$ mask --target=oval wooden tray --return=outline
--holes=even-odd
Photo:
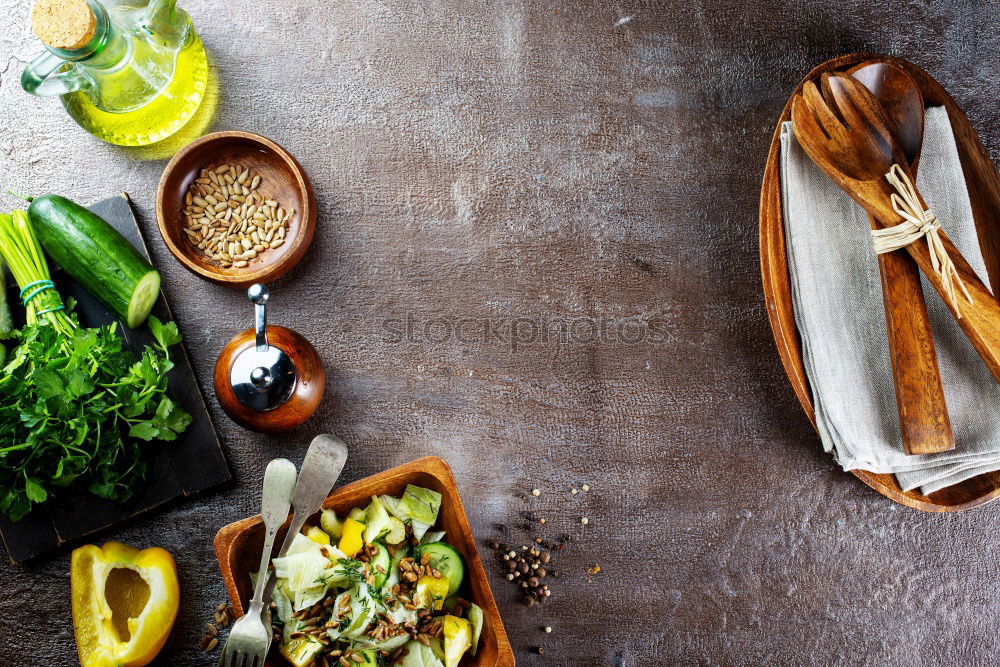
[[[775,129],[768,157],[761,190],[759,240],[763,287],[770,323],[781,360],[797,398],[815,428],[816,422],[811,392],[803,365],[801,345],[794,317],[785,245],[779,175],[780,125],[790,119],[790,98]],[[799,93],[804,82],[828,71],[845,70],[865,60],[876,59],[887,61],[905,69],[914,77],[928,106],[944,106],[948,111],[970,195],[978,236],[991,284],[1000,286],[1000,180],[995,167],[965,115],[940,84],[922,69],[902,59],[871,54],[851,54],[824,62],[808,74],[794,91]],[[877,474],[859,470],[852,472],[866,484],[894,501],[911,508],[933,512],[959,511],[982,505],[1000,496],[1000,471],[983,474],[928,495],[913,491],[903,492],[892,474]]]

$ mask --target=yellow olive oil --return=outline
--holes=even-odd
[[[207,55],[202,41],[192,30],[187,44],[177,51],[173,76],[161,90],[148,102],[132,110],[115,113],[104,111],[96,107],[86,92],[81,90],[60,96],[63,104],[69,114],[80,126],[104,141],[123,146],[145,146],[162,140],[176,133],[195,115],[205,95],[209,72]],[[106,88],[114,84],[106,78],[103,84]],[[105,89],[104,94],[114,94]]]

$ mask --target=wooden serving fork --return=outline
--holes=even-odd
[[[792,122],[797,139],[811,159],[839,186],[867,211],[884,229],[894,227],[905,220],[893,202],[894,195],[898,200],[901,191],[886,178],[890,174],[909,184],[914,203],[922,212],[927,210],[926,203],[913,184],[913,176],[879,103],[861,83],[846,75],[823,73],[818,84],[808,81],[792,102]],[[943,229],[903,246],[944,300],[978,353],[996,379],[1000,380],[1000,305],[943,231]],[[940,254],[932,258],[931,245],[933,235],[940,239],[940,249],[955,267],[940,264]]]

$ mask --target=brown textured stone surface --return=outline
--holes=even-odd
[[[562,574],[547,607],[525,610],[497,573],[492,581],[521,665],[734,664],[985,664],[997,661],[1000,571],[994,547],[1000,504],[965,514],[933,516],[898,508],[834,466],[801,413],[780,369],[763,308],[755,246],[759,180],[775,119],[796,81],[815,64],[837,54],[865,50],[895,53],[931,71],[963,106],[993,156],[1000,156],[998,4],[988,2],[708,2],[690,3],[483,0],[208,3],[184,1],[220,71],[221,91],[214,128],[262,132],[292,150],[313,178],[322,208],[314,247],[300,267],[272,286],[273,322],[293,327],[313,341],[328,366],[328,395],[316,418],[291,436],[270,439],[240,430],[210,401],[237,478],[232,487],[140,519],[104,536],[139,546],[164,545],[178,558],[184,597],[182,614],[159,665],[195,666],[212,662],[196,650],[204,623],[224,593],[210,547],[217,527],[255,512],[262,469],[277,454],[299,460],[312,433],[334,430],[353,448],[343,479],[355,479],[426,454],[439,454],[452,463],[475,530],[485,540],[496,523],[520,524],[523,509],[549,518],[543,534],[574,538],[557,563]],[[99,143],[71,124],[57,101],[33,99],[19,90],[19,72],[40,47],[30,32],[27,3],[0,15],[0,169],[4,188],[30,193],[56,191],[87,203],[125,189],[134,199],[205,392],[217,352],[251,316],[243,295],[202,282],[179,267],[157,240],[152,204],[163,160]],[[68,552],[26,567],[0,566],[0,665],[74,663],[68,600]],[[576,326],[568,340],[530,338],[532,324]],[[416,324],[411,341],[388,319]],[[592,491],[572,497],[568,489],[584,482]],[[543,493],[530,501],[517,497],[535,486]],[[445,341],[447,324],[468,323]]]

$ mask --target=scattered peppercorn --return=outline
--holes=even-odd
[[[573,537],[564,533],[555,540],[547,539],[541,536],[532,537],[529,544],[520,546],[520,550],[496,539],[485,540],[486,546],[496,554],[497,561],[501,566],[502,575],[516,586],[521,593],[521,603],[530,608],[545,602],[552,595],[548,585],[544,585],[542,581],[557,578],[559,573],[552,567],[553,554],[564,549]],[[509,539],[513,529],[527,532],[547,523],[547,519],[538,517],[530,511],[521,511],[520,515],[522,522],[508,525],[495,523],[494,530]],[[540,496],[540,489],[532,489],[532,496]]]

